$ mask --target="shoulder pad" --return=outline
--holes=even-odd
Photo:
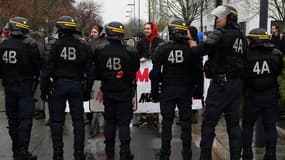
[[[48,45],[54,45],[55,44],[57,39],[53,38],[55,39],[52,39],[48,40]]]
[[[102,43],[99,43],[97,47],[96,46],[96,50],[103,50],[101,49],[106,48],[104,47],[110,44],[110,42],[106,40],[107,41],[102,41]]]
[[[34,38],[33,40],[33,38],[29,36],[25,36],[24,39],[24,43],[30,46],[36,46],[37,44],[35,40]]]
[[[205,45],[214,45],[221,39],[222,35],[225,30],[221,29],[218,29],[214,30],[214,31],[210,33],[205,42]]]
[[[275,55],[282,56],[282,52],[279,50],[275,48],[272,50],[272,53]]]
[[[161,41],[157,46],[157,48],[160,48],[168,44],[175,43],[172,41],[167,41],[169,42]]]
[[[85,47],[90,48],[90,47],[89,43],[85,40],[82,39],[78,39],[79,42],[85,46]]]
[[[160,43],[165,42],[164,40],[158,37],[156,39],[154,39]]]
[[[260,45],[266,49],[268,49],[272,50],[276,47],[275,46],[274,44],[270,42],[267,42]]]
[[[8,40],[8,38],[4,38],[0,37],[0,44]]]
[[[82,39],[83,38],[81,38],[76,39],[80,41],[79,42],[83,44],[88,45],[88,42],[87,41]]]
[[[129,45],[125,45],[126,49],[128,52],[137,53],[138,52],[136,47]]]

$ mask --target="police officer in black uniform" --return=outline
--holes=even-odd
[[[62,138],[63,134],[63,128],[65,117],[66,100],[67,102],[68,100],[74,128],[74,160],[84,160],[84,139],[85,135],[84,120],[84,114],[83,101],[86,101],[90,99],[90,94],[93,82],[92,69],[92,55],[89,47],[78,39],[74,37],[74,34],[80,34],[80,32],[76,30],[76,22],[71,16],[62,16],[57,20],[56,24],[57,30],[58,28],[59,39],[52,45],[48,61],[44,66],[42,73],[41,89],[42,93],[42,99],[46,101],[49,99],[50,105],[49,104],[50,118],[51,122],[50,123],[51,128],[54,152],[53,157],[54,160],[63,160],[63,142]]]
[[[201,46],[193,48],[193,52],[204,53],[209,56],[208,69],[206,72],[207,76],[212,78],[208,92],[206,103],[206,108],[202,125],[201,141],[200,145],[201,151],[200,160],[211,160],[211,152],[215,134],[215,126],[216,126],[221,114],[224,113],[227,124],[227,131],[229,136],[229,140],[231,160],[239,160],[241,151],[242,142],[241,129],[239,124],[240,118],[240,103],[242,92],[242,76],[244,72],[244,62],[246,50],[246,39],[241,31],[237,21],[238,19],[238,14],[236,9],[230,6],[222,5],[213,10],[211,14],[215,16],[215,25],[216,29],[210,34],[204,44]],[[202,48],[199,52],[195,51],[195,50]]]
[[[160,45],[154,53],[153,62],[153,68],[150,74],[152,84],[151,87],[151,94],[154,102],[160,102],[160,108],[162,116],[163,116],[162,125],[161,145],[160,160],[168,160],[171,153],[172,125],[175,115],[176,104],[179,109],[179,114],[182,130],[181,138],[183,142],[183,152],[182,150],[183,160],[192,160],[191,141],[191,116],[192,94],[194,87],[194,72],[195,70],[193,58],[188,42],[187,32],[188,28],[183,20],[175,20],[169,24],[168,28],[171,41]],[[160,89],[160,82],[161,84],[161,92]]]
[[[1,76],[5,90],[5,100],[6,112],[8,119],[8,124],[9,134],[12,140],[12,147],[13,155],[15,160],[37,160],[37,157],[28,152],[32,126],[32,120],[35,108],[33,93],[32,93],[34,81],[39,78],[41,60],[39,51],[35,40],[26,35],[29,33],[30,28],[28,20],[22,17],[14,17],[9,20],[9,24],[10,38],[4,40],[0,47],[0,53],[1,59],[0,63],[1,71]]]
[[[134,82],[135,80],[136,73],[139,68],[139,61],[138,54],[135,48],[121,44],[124,37],[125,29],[121,23],[117,22],[111,22],[105,26],[106,37],[109,43],[99,47],[95,51],[95,56],[94,54],[95,64],[95,73],[96,79],[102,80],[101,88],[103,95],[103,103],[105,107],[104,117],[105,121],[105,126],[104,131],[106,148],[107,160],[114,160],[115,143],[116,131],[117,125],[119,130],[119,138],[121,143],[120,156],[120,160],[132,160],[133,156],[130,151],[130,123],[132,118],[133,112],[132,107],[133,109],[132,98],[134,95],[135,86],[136,86]]]
[[[270,37],[267,33],[265,29],[257,28],[250,31],[248,38],[250,43],[246,61],[246,68],[245,91],[242,128],[243,128],[243,154],[242,156],[243,160],[253,160],[252,145],[253,129],[255,122],[260,115],[262,117],[265,134],[265,138],[266,152],[263,160],[276,160],[276,151],[277,137],[276,124],[278,117],[278,110],[279,88],[277,76],[281,73],[283,66],[282,56],[280,50],[274,49],[274,45],[270,43]]]

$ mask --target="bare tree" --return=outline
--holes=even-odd
[[[269,13],[269,17],[276,21],[282,21],[284,25],[282,26],[284,26],[283,30],[285,31],[285,0],[269,0],[268,4],[269,8],[268,7]],[[243,1],[242,2],[244,3],[241,3],[242,7],[247,9],[248,12],[246,13],[253,13],[252,16],[259,14],[260,4],[260,0],[243,0],[245,1],[239,0],[230,0],[231,3],[235,3]]]
[[[53,26],[55,22],[59,16],[68,15],[72,16],[75,15],[74,2],[76,1],[72,0],[19,0],[0,0],[0,16],[3,22],[7,22],[8,19],[15,16],[20,16],[24,17],[28,19],[33,29],[38,30],[36,31],[43,29],[48,30],[49,27]]]
[[[168,22],[168,21],[171,17],[174,18],[182,19],[189,25],[191,24],[193,20],[198,19],[201,17],[201,9],[203,9],[203,15],[207,14],[208,13],[213,9],[214,9],[216,1],[214,0],[152,0],[151,7],[154,12],[152,12],[152,19],[158,20],[162,19],[162,24],[164,24],[164,27]]]
[[[32,2],[28,0],[4,0],[1,2],[1,6],[0,15],[1,15],[4,22],[11,18],[15,16],[21,16],[26,18],[29,19],[33,17],[34,13],[35,10],[33,9]]]
[[[168,8],[164,3],[165,3],[165,0],[151,0],[150,4],[151,12],[151,16],[150,16],[152,21],[154,21],[158,26],[159,31],[161,31],[167,26],[168,22],[168,21],[170,17],[168,14],[164,14],[167,12]]]
[[[84,0],[86,1],[81,1],[76,7],[76,15],[77,21],[81,30],[83,34],[86,33],[88,33],[93,26],[93,25],[102,23],[102,19],[100,15],[100,11],[101,5],[91,0]]]
[[[283,31],[285,31],[285,0],[269,0],[269,14],[270,18],[271,18],[277,21],[282,21],[283,23]]]
[[[199,17],[201,6],[201,0],[167,0],[165,1],[164,1],[163,5],[167,6],[168,10],[168,12],[165,12],[166,15],[176,17],[174,18],[179,18],[184,20],[187,24],[191,24],[191,23],[194,19]]]
[[[129,18],[131,19],[126,23],[124,24],[126,32],[126,37],[130,37],[137,33],[137,32],[141,32],[142,30],[143,27],[144,29],[144,24],[147,22],[141,19],[140,20],[138,19]],[[138,27],[138,31],[136,27],[134,29],[134,22],[138,23],[136,22],[140,21],[140,26]]]

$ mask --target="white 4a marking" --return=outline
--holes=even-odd
[[[237,38],[234,43],[233,48],[233,50],[234,48],[236,53],[241,53],[242,55],[243,51],[243,43],[242,39],[238,38]]]
[[[268,63],[266,60],[262,61],[261,65],[262,65],[261,67],[259,61],[256,62],[253,69],[253,72],[259,74],[257,75],[261,75],[265,73],[265,72],[269,74],[271,73]]]

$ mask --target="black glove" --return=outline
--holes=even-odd
[[[88,90],[84,91],[83,96],[83,101],[89,101],[91,98],[91,91],[86,91]]]
[[[43,100],[41,101],[48,102],[49,96],[50,95],[46,92],[41,92],[40,98]]]
[[[135,97],[137,89],[137,85],[135,81],[133,81],[133,83],[131,91],[131,96],[134,97]]]
[[[203,97],[203,87],[202,89],[198,87],[200,86],[195,86],[194,93],[193,94],[193,98],[196,99],[202,99]]]
[[[158,91],[151,91],[151,96],[153,104],[154,103],[158,103],[159,102],[160,94]]]

